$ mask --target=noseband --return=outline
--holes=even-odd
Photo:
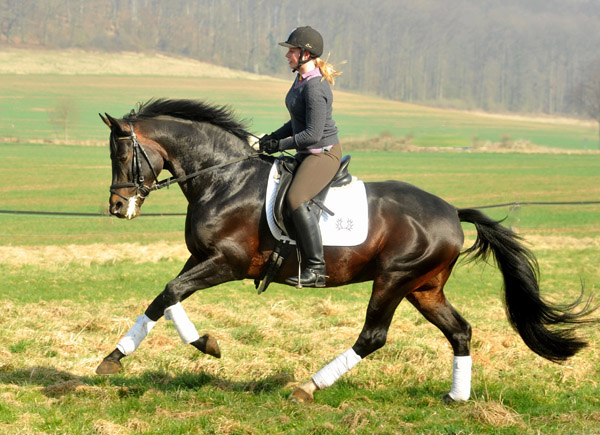
[[[118,196],[127,201],[131,200],[118,192],[115,189],[128,188],[136,188],[138,196],[145,198],[153,191],[168,187],[174,183],[179,183],[195,177],[205,172],[227,166],[251,158],[260,157],[260,153],[253,154],[236,159],[200,170],[190,174],[177,178],[173,176],[158,182],[158,175],[153,166],[144,148],[137,139],[132,123],[129,123],[131,134],[127,136],[115,138],[111,140],[131,140],[133,143],[133,182],[114,184],[110,185],[110,192]],[[142,172],[140,153],[148,164],[154,176],[154,183],[150,186],[144,185],[144,178]]]

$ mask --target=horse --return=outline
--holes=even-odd
[[[577,328],[595,308],[580,295],[573,303],[562,305],[549,302],[540,295],[537,260],[516,233],[476,209],[457,208],[436,196],[403,181],[365,182],[368,207],[368,237],[362,244],[349,247],[327,246],[324,250],[327,267],[327,288],[368,281],[373,282],[363,328],[354,344],[322,368],[309,380],[295,388],[289,399],[301,402],[314,400],[314,393],[329,387],[364,358],[384,346],[395,309],[406,298],[424,317],[441,331],[449,342],[454,355],[452,386],[444,401],[466,401],[470,398],[472,361],[470,356],[471,326],[447,300],[443,290],[460,255],[470,260],[485,260],[492,253],[503,278],[507,318],[527,346],[538,355],[553,362],[563,362],[588,344],[576,335]],[[135,351],[161,316],[172,321],[182,341],[209,355],[219,358],[221,354],[217,340],[209,334],[200,336],[181,303],[197,291],[231,281],[262,278],[277,241],[268,229],[265,208],[266,179],[276,158],[259,153],[249,145],[250,134],[231,108],[193,100],[151,99],[120,119],[99,115],[110,130],[110,155],[113,167],[108,210],[116,217],[132,219],[140,215],[142,204],[150,192],[177,182],[188,202],[184,240],[191,255],[179,273],[150,304],[113,351],[103,359],[95,372],[106,376],[123,370],[121,359]],[[463,252],[463,222],[473,224],[477,232],[476,242]],[[298,269],[298,260],[290,257],[273,280],[280,283]],[[173,176],[158,182],[158,174],[168,170]]]

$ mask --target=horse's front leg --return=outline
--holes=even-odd
[[[181,302],[198,290],[214,286],[235,279],[230,268],[225,265],[220,255],[199,263],[192,255],[177,277],[168,283],[162,293],[158,295],[125,336],[117,345],[116,349],[105,358],[96,370],[96,374],[114,374],[122,369],[121,359],[135,351],[146,337],[158,320],[164,315],[166,319],[172,321],[180,337],[185,344],[190,344],[204,353],[220,358],[220,350],[217,340],[207,334],[201,337],[183,309]]]

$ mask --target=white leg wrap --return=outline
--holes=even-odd
[[[180,337],[184,344],[189,344],[199,339],[200,337],[193,323],[189,319],[180,302],[165,309],[164,313],[166,320],[172,320],[175,327]]]
[[[149,318],[145,314],[138,317],[136,322],[126,335],[117,345],[117,349],[125,355],[129,355],[136,350],[141,342],[149,333],[156,323]]]
[[[471,376],[472,360],[471,356],[455,356],[453,364],[453,378],[452,387],[449,396],[455,401],[466,401],[470,398],[471,382]]]
[[[334,382],[351,369],[362,359],[358,354],[356,354],[352,348],[350,348],[316,373],[312,378],[313,381],[320,390],[331,386]]]

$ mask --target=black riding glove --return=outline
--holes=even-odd
[[[259,140],[259,150],[268,154],[273,154],[280,151],[279,148],[279,140],[274,138],[271,134],[263,136]]]

